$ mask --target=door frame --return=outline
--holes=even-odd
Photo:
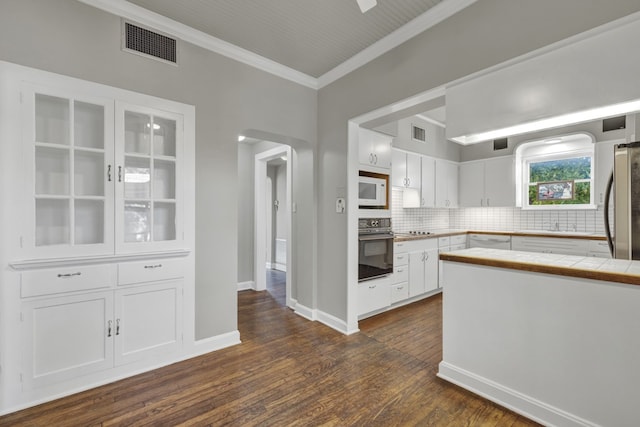
[[[266,228],[267,217],[265,200],[267,175],[267,162],[286,155],[286,200],[284,204],[287,234],[286,260],[287,264],[286,275],[286,305],[293,309],[295,305],[291,296],[293,270],[292,255],[293,251],[292,220],[292,149],[289,145],[280,144],[280,146],[256,154],[254,165],[254,207],[255,211],[254,222],[254,278],[256,291],[266,290]]]

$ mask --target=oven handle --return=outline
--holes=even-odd
[[[382,234],[375,234],[359,235],[358,238],[359,241],[381,240],[392,239],[394,238],[394,235],[390,233],[386,233]]]

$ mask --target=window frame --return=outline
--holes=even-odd
[[[518,191],[517,205],[524,210],[567,210],[596,209],[595,196],[596,187],[595,178],[595,140],[591,135],[582,133],[575,136],[584,136],[585,140],[573,145],[562,141],[555,143],[549,153],[541,153],[547,145],[546,141],[550,139],[530,141],[520,144],[516,150],[517,163],[516,174],[516,179]],[[578,158],[588,157],[590,161],[590,178],[572,180],[576,183],[589,182],[590,194],[589,203],[579,204],[551,204],[529,205],[529,187],[534,184],[529,181],[531,164],[550,161]],[[535,151],[527,155],[527,150]],[[568,147],[562,150],[562,144]]]

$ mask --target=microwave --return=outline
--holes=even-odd
[[[359,192],[359,207],[363,208],[384,209],[388,208],[387,200],[388,190],[388,177],[378,177],[364,176],[360,175],[359,178],[358,194]]]

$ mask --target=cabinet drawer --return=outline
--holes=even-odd
[[[439,237],[438,240],[438,246],[439,248],[446,247],[450,245],[450,237],[448,236],[444,237]]]
[[[394,266],[394,272],[392,276],[392,283],[406,282],[408,279],[408,265],[403,265],[399,266]]]
[[[29,271],[21,273],[21,296],[23,298],[69,292],[102,289],[108,288],[114,285],[116,276],[115,271],[115,265],[109,264],[101,265],[73,267],[66,267]]]
[[[394,253],[394,266],[408,265],[408,253],[404,252],[406,253]]]
[[[467,239],[467,238],[466,234],[464,234],[460,235],[450,236],[450,244],[451,246],[456,245],[462,245],[462,244],[466,245]]]
[[[407,246],[406,242],[397,242],[395,243],[394,244],[394,253],[406,253],[407,251]]]
[[[118,285],[126,285],[130,284],[165,280],[181,278],[184,275],[183,260],[173,259],[163,259],[159,260],[153,260],[125,263],[118,264]]]
[[[401,282],[403,283],[398,283],[391,286],[391,304],[408,299],[409,295],[408,290],[408,282]]]

